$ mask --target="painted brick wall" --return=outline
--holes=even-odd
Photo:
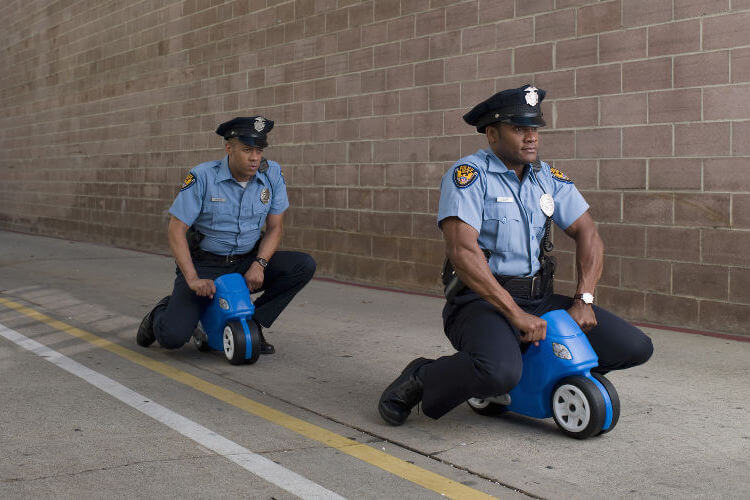
[[[550,126],[541,135],[542,157],[571,176],[590,202],[607,247],[606,267],[598,294],[599,303],[635,320],[750,335],[750,42],[750,1],[744,0],[240,0],[132,0],[6,1],[0,7],[0,228],[100,242],[133,248],[165,251],[165,213],[186,171],[196,163],[221,157],[221,139],[212,133],[217,123],[234,116],[261,113],[277,121],[267,156],[283,163],[291,200],[284,247],[309,251],[319,261],[319,275],[416,290],[436,291],[444,247],[435,223],[439,179],[456,159],[483,146],[483,139],[460,120],[466,110],[495,91],[529,82],[549,91],[544,107]],[[555,239],[560,263],[558,289],[570,293],[574,278],[573,245],[559,233]]]

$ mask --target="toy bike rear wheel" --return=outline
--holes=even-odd
[[[486,399],[476,398],[471,398],[466,401],[470,408],[480,415],[493,416],[501,415],[507,412],[507,406],[490,401]]]
[[[606,407],[604,398],[596,384],[584,376],[571,376],[562,379],[556,386],[551,399],[551,406],[554,419],[561,431],[567,435],[579,439],[584,439],[600,433],[604,424],[606,413]]]
[[[619,396],[613,384],[603,375],[592,372],[591,375],[604,386],[608,393],[612,407],[612,420],[610,425],[607,429],[600,431],[600,434],[604,434],[612,430],[618,422],[620,414],[620,403]]]
[[[207,335],[203,329],[201,324],[199,323],[196,328],[193,335],[193,342],[197,349],[202,352],[206,352],[211,350],[211,348],[208,344],[207,339]]]

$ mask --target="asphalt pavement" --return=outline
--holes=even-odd
[[[750,484],[750,342],[645,327],[656,348],[651,361],[640,367],[608,375],[621,397],[621,418],[611,433],[581,441],[564,436],[551,419],[540,420],[509,414],[499,417],[482,417],[463,404],[436,422],[415,411],[404,426],[390,427],[377,414],[378,396],[408,361],[418,356],[435,357],[454,352],[441,330],[441,298],[361,287],[314,278],[266,333],[278,352],[251,365],[228,365],[221,352],[201,353],[192,344],[174,351],[136,346],[135,335],[140,320],[156,301],[170,292],[175,266],[169,257],[78,242],[0,231],[0,498],[203,497],[290,498],[380,498],[483,497],[601,498],[640,497],[747,498]]]

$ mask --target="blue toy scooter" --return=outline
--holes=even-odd
[[[220,276],[214,280],[216,292],[211,303],[201,317],[200,322],[193,336],[194,343],[199,351],[223,350],[228,361],[232,364],[237,365],[246,363],[251,364],[258,360],[260,353],[260,334],[257,324],[251,320],[255,307],[251,300],[249,291],[242,275],[235,273]]]
[[[523,355],[523,372],[519,384],[507,394],[484,399],[472,398],[468,400],[469,406],[482,415],[496,415],[509,411],[537,418],[547,418],[552,416],[562,432],[575,438],[582,439],[611,431],[619,420],[620,406],[619,397],[613,385],[603,376],[589,371],[598,365],[598,358],[585,335],[578,325],[564,309],[547,312],[541,317],[547,321],[546,339],[537,346],[531,344]]]

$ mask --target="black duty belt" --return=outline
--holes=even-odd
[[[497,280],[510,295],[520,298],[533,299],[541,298],[546,292],[547,288],[547,284],[540,272],[535,275],[527,277],[519,277],[498,275],[494,276]]]
[[[228,264],[233,264],[250,256],[254,252],[252,251],[242,254],[236,254],[224,255],[216,254],[200,249],[198,249],[193,252],[192,259],[205,263]]]

